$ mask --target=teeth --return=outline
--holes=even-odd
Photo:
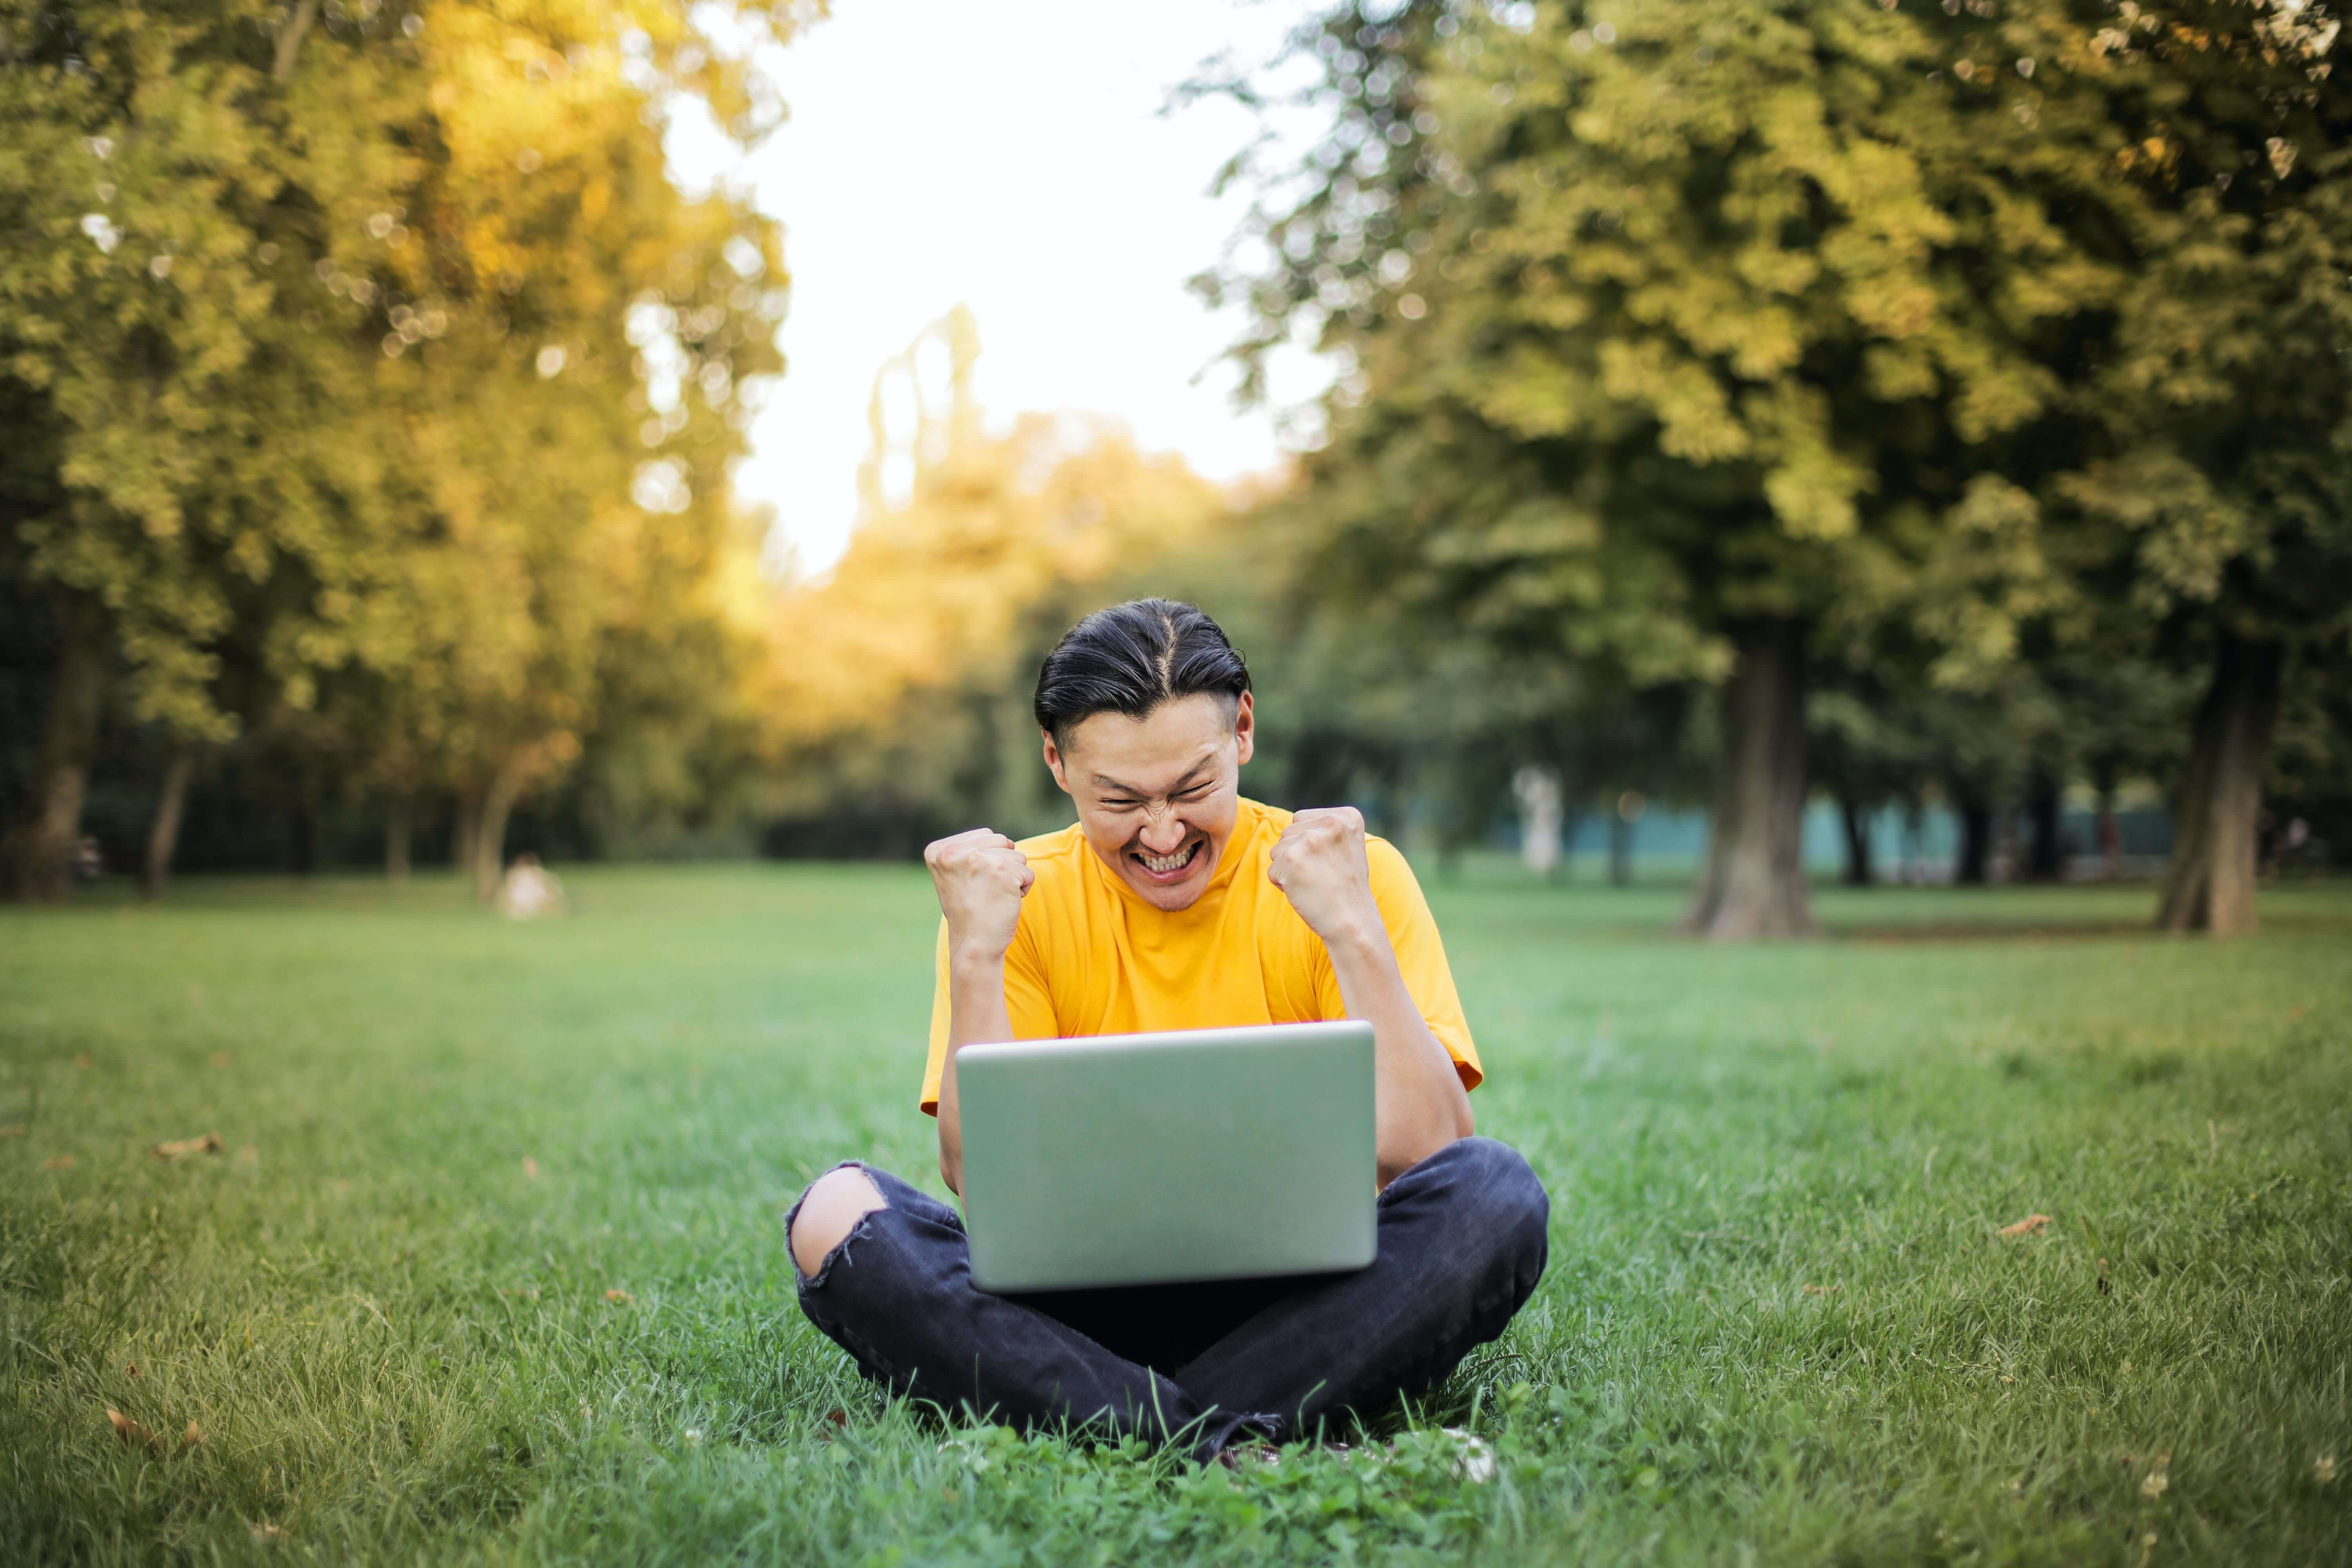
[[[1139,856],[1149,869],[1163,873],[1181,869],[1189,861],[1191,850],[1189,846],[1177,853],[1165,857],[1154,857],[1144,853]]]

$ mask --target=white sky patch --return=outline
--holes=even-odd
[[[1273,411],[1233,408],[1234,370],[1217,361],[1244,326],[1236,314],[1212,314],[1185,287],[1188,277],[1216,263],[1246,211],[1247,192],[1207,195],[1219,166],[1256,132],[1254,117],[1218,100],[1160,115],[1171,89],[1221,50],[1253,69],[1270,58],[1306,8],[1298,0],[1194,0],[1173,7],[1054,0],[992,7],[940,0],[837,0],[835,13],[766,61],[792,118],[733,177],[785,224],[793,302],[780,336],[788,368],[752,426],[752,450],[735,476],[740,495],[777,509],[782,547],[803,571],[824,571],[844,549],[856,516],[856,474],[866,444],[866,404],[876,371],[959,301],[973,309],[982,338],[976,392],[996,427],[1025,410],[1084,410],[1124,419],[1146,449],[1181,451],[1201,472],[1223,480],[1268,468],[1282,457]],[[684,117],[670,131],[671,159],[685,180],[709,180],[724,166],[718,138]],[[1276,367],[1277,405],[1313,397],[1328,374],[1303,352]]]

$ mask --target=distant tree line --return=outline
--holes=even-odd
[[[2329,4],[2074,0],[1350,0],[1311,16],[1278,68],[1195,84],[1320,117],[1303,162],[1234,159],[1254,214],[1203,293],[1245,311],[1247,387],[1284,344],[1317,347],[1340,367],[1295,475],[1231,495],[1100,420],[1030,416],[991,428],[971,395],[978,328],[958,311],[883,371],[850,549],[823,577],[771,581],[725,484],[786,298],[778,230],[726,189],[689,200],[667,177],[659,128],[683,104],[747,142],[776,119],[741,44],[787,28],[795,8],[634,1],[589,14],[535,0],[211,5],[181,14],[0,4],[0,883],[18,897],[57,897],[92,822],[135,844],[156,887],[191,831],[206,863],[379,855],[388,871],[446,856],[488,889],[512,840],[578,853],[689,847],[898,856],[974,821],[1024,833],[1065,822],[1026,710],[1037,658],[1079,614],[1142,592],[1203,603],[1251,656],[1270,721],[1248,787],[1280,805],[1351,800],[1446,858],[1496,833],[1531,768],[1569,819],[1606,812],[1622,870],[1630,795],[1707,807],[1712,844],[1687,923],[1723,939],[1810,930],[1800,826],[1809,798],[1842,807],[1853,880],[1873,876],[1867,821],[1888,807],[1951,811],[1960,880],[1985,878],[2014,829],[2018,875],[2058,874],[2065,799],[2087,789],[2105,825],[2127,788],[2166,790],[2178,833],[2158,918],[2174,929],[2250,930],[2259,868],[2290,817],[2352,844],[2352,190]]]

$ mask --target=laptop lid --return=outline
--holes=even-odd
[[[1358,1269],[1375,1258],[1376,1153],[1372,1026],[1347,1021],[968,1046],[955,1057],[963,1152],[962,1194],[975,1284],[993,1293]]]

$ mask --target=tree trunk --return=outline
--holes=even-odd
[[[71,889],[71,868],[99,726],[105,663],[105,626],[99,604],[77,594],[59,597],[58,658],[39,748],[26,786],[21,815],[0,841],[0,893],[29,901],[53,901],[64,898]]]
[[[1871,826],[1867,809],[1851,798],[1841,796],[1840,805],[1846,854],[1843,881],[1850,887],[1869,887],[1874,883]]]
[[[159,898],[168,886],[185,797],[195,757],[194,744],[183,741],[174,744],[163,775],[156,811],[151,826],[141,878],[141,891],[148,899]]]
[[[2225,632],[2219,639],[2210,683],[2195,717],[2190,754],[2179,803],[2176,838],[2157,917],[2158,929],[2229,935],[2252,933],[2258,924],[2254,900],[2262,788],[2281,699],[2284,649],[2277,641],[2248,641]]]
[[[1723,737],[1706,876],[1685,918],[1685,929],[1721,942],[1804,935],[1814,930],[1801,861],[1801,829],[1805,796],[1802,630],[1792,619],[1770,619],[1746,624],[1736,632],[1737,660],[1723,699]]]
[[[461,877],[471,876],[476,856],[480,800],[478,795],[469,789],[459,792],[453,804],[449,859],[453,869]]]
[[[503,843],[509,818],[521,793],[525,773],[520,760],[511,759],[499,765],[484,795],[476,828],[473,866],[477,898],[488,903],[496,897],[504,868]]]
[[[2029,779],[2027,803],[2030,836],[2023,879],[2033,882],[2053,882],[2063,879],[2066,857],[2062,836],[2063,795],[2059,780],[2052,773],[2037,772]]]
[[[1954,805],[1960,832],[1954,881],[1962,886],[1987,885],[1993,837],[1993,815],[1988,799],[1967,786],[1954,789]]]
[[[1612,809],[1607,815],[1609,837],[1608,848],[1608,881],[1611,886],[1620,888],[1629,887],[1633,881],[1633,856],[1634,823],[1620,810]]]
[[[395,884],[406,883],[410,874],[414,798],[411,793],[404,791],[394,795],[387,807],[385,837],[385,874],[388,880]]]

